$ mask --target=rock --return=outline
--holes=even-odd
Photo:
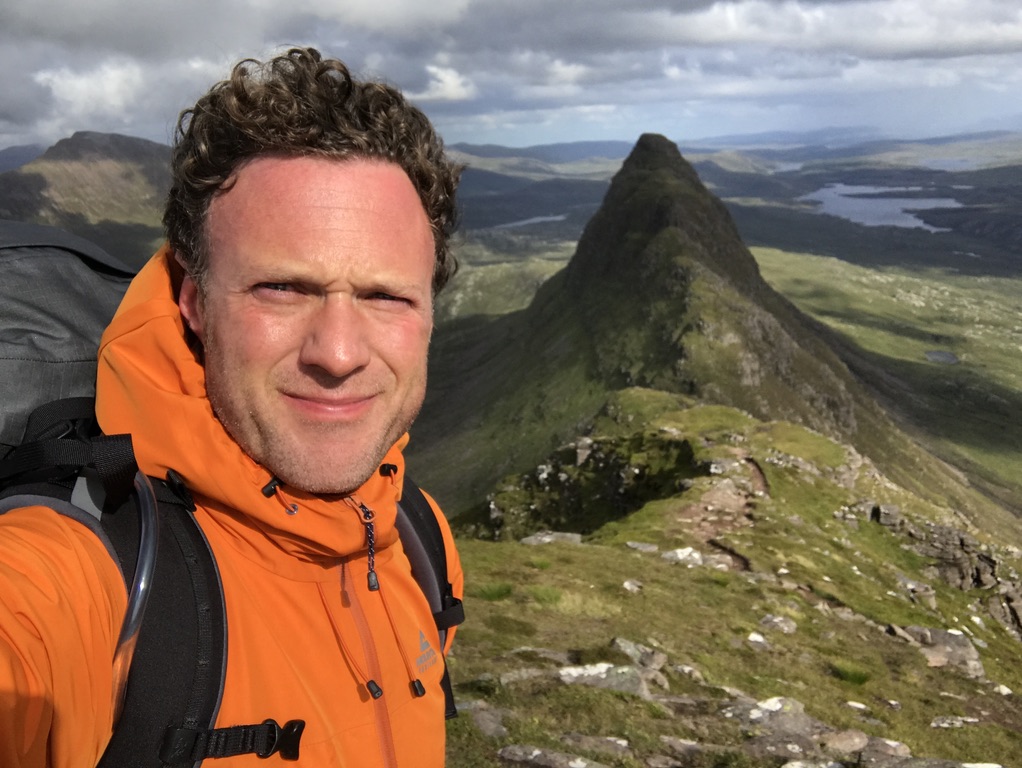
[[[594,442],[590,437],[581,437],[576,443],[576,466],[582,466],[592,453]]]
[[[506,686],[532,679],[550,676],[550,671],[545,669],[535,668],[521,668],[502,673],[499,677],[500,684]]]
[[[520,543],[533,546],[547,544],[555,542],[573,544],[582,544],[582,534],[574,533],[545,531],[533,534],[520,540]]]
[[[923,556],[933,558],[936,562],[935,567],[940,578],[950,585],[965,591],[975,588],[985,589],[997,586],[999,582],[996,572],[997,562],[973,537],[966,533],[947,526],[931,525],[925,535],[922,542],[916,545],[915,550]]]
[[[868,744],[860,756],[860,761],[867,765],[873,764],[877,761],[883,758],[902,758],[911,757],[911,751],[906,745],[896,741],[875,737],[870,737]],[[873,763],[867,762],[871,760],[875,761]]]
[[[705,683],[706,681],[704,675],[696,668],[690,665],[681,664],[672,666],[672,671],[684,676],[685,676],[698,683]]]
[[[813,758],[820,756],[813,738],[797,734],[769,732],[746,740],[742,750],[754,758],[761,759],[769,758],[790,760],[795,759]]]
[[[674,755],[682,757],[691,757],[699,754],[702,750],[698,742],[692,740],[663,735],[659,739]]]
[[[656,553],[659,549],[658,545],[651,543],[630,541],[625,544],[630,548],[631,548],[643,553]]]
[[[902,513],[899,507],[895,505],[882,504],[874,507],[871,511],[870,516],[871,521],[875,522],[883,526],[896,529],[901,527],[903,523]]]
[[[747,636],[747,641],[755,650],[769,650],[770,647],[764,636],[757,632],[752,632]]]
[[[684,764],[670,757],[663,755],[653,755],[646,760],[646,764],[647,768],[684,768]]]
[[[536,766],[540,768],[609,768],[609,766],[578,756],[526,745],[508,745],[498,750],[498,757],[508,765]]]
[[[929,666],[938,668],[951,665],[972,679],[982,679],[985,674],[978,652],[968,637],[959,631],[910,626],[904,630],[921,644],[920,650],[926,658]]]
[[[916,646],[920,645],[919,641],[913,636],[897,625],[892,624],[887,627],[887,633],[907,642],[911,645]]]
[[[734,559],[731,555],[723,554],[710,554],[703,557],[704,565],[714,570],[721,571],[730,571],[734,563]]]
[[[855,729],[832,732],[823,734],[819,739],[821,747],[827,752],[838,756],[855,754],[865,749],[869,743],[869,736],[861,731]]]
[[[652,695],[648,686],[646,678],[635,666],[617,666],[607,663],[599,663],[584,666],[564,667],[558,671],[561,681],[567,684],[579,684],[619,691],[632,694],[647,700],[652,700]]]
[[[787,617],[777,616],[768,613],[760,622],[760,625],[768,628],[777,630],[784,634],[794,634],[797,630],[797,624],[791,619]]]
[[[907,590],[909,598],[913,601],[924,605],[932,610],[936,610],[937,606],[936,597],[936,593],[931,585],[900,576],[899,581],[903,587]]]
[[[480,700],[466,702],[460,702],[458,706],[459,712],[467,713],[481,733],[487,737],[500,739],[508,736],[508,730],[503,724],[504,718],[511,714],[506,710],[493,708],[487,702]]]
[[[667,655],[661,651],[621,638],[614,638],[611,642],[611,647],[627,656],[635,663],[646,668],[659,671],[666,665]]]
[[[627,740],[615,737],[600,737],[581,734],[567,734],[562,738],[566,745],[585,751],[600,753],[616,758],[631,757],[632,753]]]
[[[703,563],[703,558],[700,552],[691,547],[687,547],[673,550],[663,553],[662,559],[668,562],[673,563],[683,564],[689,567],[701,566]]]
[[[819,734],[830,730],[826,725],[806,714],[802,702],[786,697],[774,697],[766,700],[756,701],[740,698],[731,702],[722,712],[725,717],[735,719],[745,727],[770,738],[764,740],[757,746],[757,755],[761,757],[768,755],[796,758],[817,752],[816,739]],[[785,744],[796,745],[800,751],[781,749]]]
[[[930,727],[943,729],[960,728],[970,724],[975,724],[979,722],[978,718],[959,716],[940,716],[931,721]]]
[[[657,697],[656,701],[675,714],[684,717],[702,717],[717,714],[726,703],[720,700],[680,695],[682,696],[667,696]]]

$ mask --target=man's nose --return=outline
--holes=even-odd
[[[367,365],[370,355],[367,322],[350,296],[333,294],[326,297],[315,313],[309,318],[299,358],[302,364],[317,367],[334,377],[341,378]]]

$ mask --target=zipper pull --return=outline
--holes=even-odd
[[[375,571],[375,535],[374,512],[370,509],[362,502],[358,502],[358,509],[361,520],[366,529],[366,533],[368,556],[368,572],[367,579],[369,591],[378,591],[380,587],[377,573]]]

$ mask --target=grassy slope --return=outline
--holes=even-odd
[[[472,579],[466,603],[471,622],[462,629],[451,665],[461,701],[481,699],[506,712],[507,737],[483,738],[466,717],[450,724],[451,766],[498,766],[494,752],[504,743],[526,743],[565,750],[561,737],[570,732],[627,739],[636,755],[615,760],[589,755],[622,768],[638,768],[648,756],[662,752],[661,735],[735,746],[744,739],[726,718],[677,718],[651,703],[627,695],[569,687],[543,675],[523,682],[501,682],[501,675],[524,667],[552,669],[537,653],[511,653],[524,647],[565,651],[576,663],[623,662],[609,646],[619,636],[665,651],[670,693],[721,699],[725,688],[738,688],[757,699],[786,695],[804,702],[808,713],[830,724],[908,743],[914,755],[1013,763],[1022,723],[1017,707],[992,689],[995,682],[1019,691],[1018,642],[988,618],[975,622],[982,595],[958,592],[935,582],[936,609],[910,599],[905,579],[926,581],[924,560],[904,547],[905,540],[877,525],[835,518],[835,512],[863,498],[899,504],[907,513],[929,519],[946,519],[946,512],[896,486],[865,463],[848,483],[851,453],[837,443],[793,424],[761,422],[733,409],[710,406],[679,407],[685,403],[651,391],[629,390],[618,398],[612,415],[598,421],[598,434],[677,433],[697,446],[697,462],[732,461],[739,453],[763,466],[770,492],[752,499],[750,513],[718,526],[716,541],[748,558],[749,572],[680,567],[627,547],[628,540],[656,543],[661,551],[688,546],[713,552],[685,511],[721,478],[703,475],[675,496],[654,501],[596,530],[585,546],[498,544],[463,539],[462,554]],[[881,631],[888,624],[958,628],[986,644],[981,656],[990,682],[971,681],[956,673],[928,668],[922,654]],[[951,732],[929,727],[935,716],[978,715],[983,724]],[[790,635],[764,630],[759,621],[767,614],[789,617],[799,628]],[[746,639],[754,631],[768,634],[769,650],[755,650]],[[679,671],[680,664],[694,666],[708,683],[700,686]],[[628,594],[621,585],[630,578],[643,583],[641,594]],[[846,706],[851,699],[868,705],[867,717]]]
[[[904,419],[909,428],[949,462],[965,468],[1005,504],[1022,509],[1022,484],[1017,473],[1022,456],[1022,367],[1019,363],[1022,341],[1022,281],[1013,278],[958,275],[934,270],[921,272],[893,268],[869,269],[834,259],[761,248],[753,250],[767,279],[804,311],[836,330],[845,341],[846,353],[856,359],[860,370]],[[926,352],[952,351],[962,362],[951,365],[928,361]]]

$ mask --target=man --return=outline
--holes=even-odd
[[[264,64],[245,60],[182,116],[173,155],[173,182],[164,219],[169,242],[137,276],[101,342],[97,387],[97,418],[106,434],[130,433],[140,469],[162,479],[171,469],[183,478],[196,502],[195,515],[219,567],[226,605],[228,656],[217,726],[304,719],[299,764],[314,766],[441,766],[444,761],[444,705],[438,633],[393,526],[404,473],[402,448],[424,396],[433,299],[453,271],[447,243],[455,222],[454,193],[458,175],[425,117],[387,85],[353,81],[343,64],[298,48]],[[102,543],[83,526],[40,506],[0,515],[0,766],[95,766],[110,738],[117,703],[111,665],[126,604],[124,579]],[[245,754],[216,761],[227,768],[279,763],[282,755]],[[455,590],[460,596],[461,573],[447,526],[442,523]]]

